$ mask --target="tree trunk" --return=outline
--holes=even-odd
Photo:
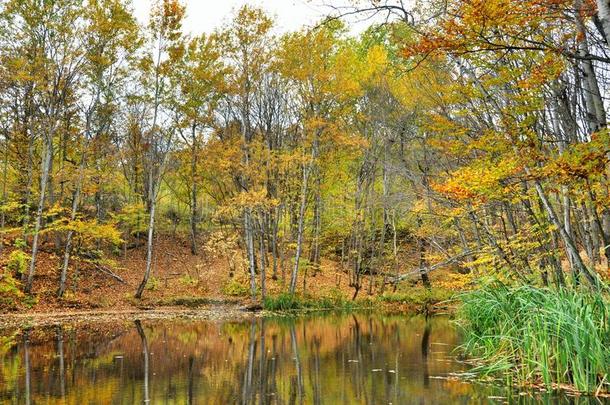
[[[74,232],[73,230],[69,230],[67,235],[62,266],[60,276],[59,286],[57,296],[61,298],[65,292],[67,272],[70,258],[73,240]],[[86,153],[83,153],[81,157],[81,161],[79,165],[79,172],[76,187],[73,193],[73,198],[72,203],[70,219],[72,223],[76,218],[82,186],[86,159]]]
[[[5,138],[6,145],[5,149],[3,165],[3,172],[2,176],[3,180],[2,197],[2,204],[0,205],[5,205],[7,202],[7,185],[8,163],[9,158],[8,155],[9,151],[8,140],[9,139]],[[6,222],[5,214],[5,210],[3,209],[0,214],[0,253],[2,252],[4,245],[4,234],[3,230],[5,226],[5,220]]]
[[[260,254],[260,260],[261,264],[260,271],[261,298],[264,302],[266,295],[266,262],[267,254],[266,256],[264,237],[264,223],[265,223],[264,219],[261,219],[260,224],[259,246]]]
[[[308,184],[309,172],[311,169],[311,162],[308,166],[303,168],[303,175],[301,191],[301,198],[299,210],[297,237],[297,242],[295,256],[295,260],[291,276],[290,285],[290,295],[295,293],[298,274],[300,257],[301,257],[303,240],[304,220],[306,208],[307,200]]]
[[[46,190],[49,177],[49,173],[51,165],[52,155],[52,149],[50,145],[52,139],[49,134],[45,137],[42,167],[42,171],[40,181],[40,189],[39,202],[36,215],[32,246],[31,260],[25,288],[25,292],[29,294],[32,292],[32,286],[35,273],[36,260],[38,251],[39,236],[42,220],[46,195]]]
[[[251,213],[250,209],[246,208],[244,212],[244,227],[246,247],[248,257],[250,280],[250,290],[252,299],[256,299],[256,265],[254,251],[254,246],[253,231]]]
[[[596,0],[597,7],[599,20],[601,24],[602,30],[602,34],[607,44],[610,44],[610,3],[606,0]]]
[[[72,247],[72,243],[74,232],[71,228],[68,232],[65,247],[64,254],[60,276],[59,285],[57,295],[60,299],[65,292],[66,284],[67,273]],[[77,187],[73,194],[73,198],[71,216],[71,221],[75,221],[78,205],[78,201],[80,193],[80,186]]]
[[[197,238],[198,234],[197,223],[197,180],[196,182],[197,171],[198,155],[196,133],[196,125],[193,123],[192,130],[192,140],[193,144],[191,150],[191,179],[192,183],[191,194],[191,209],[190,222],[191,244],[191,252],[193,255],[197,255]]]
[[[559,231],[559,233],[564,243],[567,254],[571,256],[574,261],[574,271],[578,274],[582,273],[593,288],[597,289],[598,287],[597,281],[593,274],[590,272],[584,264],[576,246],[573,241],[570,235],[567,233],[565,228],[558,218],[553,208],[547,198],[540,183],[537,179],[534,183],[535,188],[544,208],[553,224]]]
[[[192,186],[191,205],[190,225],[191,247],[191,252],[194,256],[198,254],[197,247],[197,239],[198,235],[197,222],[197,187],[194,182]]]
[[[273,266],[272,279],[277,281],[278,277],[277,273],[278,267],[278,226],[280,218],[281,207],[276,207],[273,214],[272,219],[272,252]]]
[[[154,196],[151,202],[150,200],[150,213],[149,222],[147,234],[147,246],[146,267],[143,279],[138,287],[137,292],[136,290],[135,298],[140,299],[147,284],[151,275],[152,267],[154,236],[155,214],[157,202]]]
[[[421,279],[423,284],[426,289],[431,289],[431,284],[428,273],[425,269],[427,267],[427,263],[425,255],[426,251],[426,246],[427,244],[425,238],[421,237],[418,237],[418,242],[419,264],[419,268],[422,269],[421,274]],[[417,223],[418,227],[422,227],[422,222],[420,217],[418,215],[417,219]]]

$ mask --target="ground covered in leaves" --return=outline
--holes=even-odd
[[[132,297],[142,277],[145,266],[145,248],[143,244],[132,248],[106,254],[107,259],[102,264],[73,260],[68,279],[68,290],[62,299],[56,297],[60,258],[55,252],[50,242],[43,245],[38,261],[32,296],[17,297],[2,308],[2,312],[17,314],[16,318],[40,313],[43,317],[99,314],[103,316],[109,313],[125,316],[146,311],[155,314],[153,310],[172,311],[181,314],[187,309],[215,308],[221,312],[229,308],[255,309],[261,306],[249,297],[248,276],[244,265],[240,261],[238,251],[212,255],[204,249],[197,255],[192,255],[187,240],[175,235],[166,235],[156,239],[153,275],[141,300]],[[418,285],[416,280],[404,282],[396,290],[390,285],[381,288],[381,276],[375,277],[372,296],[367,295],[368,280],[364,280],[358,299],[368,305],[373,301],[389,310],[402,311],[449,299],[454,291],[462,290],[470,285],[471,277],[447,272],[435,274],[432,280],[435,287],[431,292]],[[351,300],[354,290],[348,284],[348,273],[338,263],[323,259],[321,268],[317,272],[309,271],[303,292],[303,279],[299,280],[297,292],[300,297],[312,301],[327,297],[342,301]],[[279,265],[276,280],[269,274],[266,282],[269,296],[277,296],[286,291],[289,278],[290,267],[288,259],[284,264],[284,272]],[[5,267],[12,248],[5,248],[0,256],[0,265]],[[405,263],[405,268],[414,265]]]

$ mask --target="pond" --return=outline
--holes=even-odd
[[[443,317],[426,317],[383,316],[376,314],[330,314],[296,317],[255,318],[237,321],[165,320],[121,321],[91,324],[84,323],[25,329],[0,330],[0,403],[15,404],[365,404],[404,404],[583,403],[600,403],[593,399],[580,399],[528,394],[524,396],[497,387],[468,382],[457,376],[470,368],[458,359],[453,349],[459,344],[459,333],[451,321]]]

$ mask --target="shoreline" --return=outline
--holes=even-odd
[[[435,304],[429,305],[420,305],[377,303],[373,306],[346,308],[339,306],[332,308],[306,308],[287,310],[267,310],[248,301],[228,301],[224,302],[220,301],[205,304],[200,306],[178,305],[165,306],[161,305],[144,308],[71,310],[59,308],[55,310],[35,312],[10,312],[0,313],[0,330],[14,328],[51,326],[61,324],[74,324],[104,322],[143,320],[162,320],[181,319],[214,321],[221,320],[228,321],[233,320],[237,321],[266,316],[300,316],[320,312],[345,311],[378,311],[383,314],[408,316],[425,314],[432,315],[449,315],[455,313],[455,306],[444,306],[440,308],[434,308]]]
[[[106,322],[143,320],[183,319],[202,320],[240,320],[247,319],[260,315],[262,311],[248,311],[243,305],[227,304],[217,304],[199,308],[169,307],[159,307],[151,309],[127,309],[105,310],[61,311],[22,313],[0,313],[0,330],[17,327],[42,327],[63,324],[72,324]]]

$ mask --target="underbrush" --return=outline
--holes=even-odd
[[[12,310],[18,308],[19,304],[23,302],[28,306],[29,301],[21,291],[21,283],[17,280],[8,272],[3,272],[0,268],[0,310]]]
[[[322,310],[351,310],[376,308],[388,311],[401,311],[425,310],[432,305],[444,302],[451,302],[454,292],[446,289],[436,289],[414,288],[408,290],[390,293],[390,292],[377,296],[359,298],[354,301],[339,291],[331,291],[328,295],[318,297],[295,295],[287,293],[266,297],[263,304],[264,309],[270,311]]]
[[[395,304],[404,304],[412,306],[424,306],[432,304],[436,304],[442,302],[447,302],[453,299],[454,292],[449,290],[436,288],[429,289],[423,288],[415,288],[404,291],[394,292],[388,292],[378,297],[381,302]]]
[[[332,293],[328,296],[322,297],[304,297],[287,293],[283,293],[278,295],[266,297],[263,303],[263,309],[270,311],[282,311],[305,310],[350,310],[372,308],[375,304],[371,299],[365,298],[353,301],[344,297],[339,293]]]
[[[610,392],[610,349],[610,326],[608,299],[599,294],[531,287],[508,287],[498,283],[460,296],[463,303],[460,313],[466,335],[465,342],[462,347],[466,353],[481,359],[484,365],[477,367],[479,373],[507,376],[523,386],[542,386],[548,389],[565,388],[577,391],[597,394]]]

